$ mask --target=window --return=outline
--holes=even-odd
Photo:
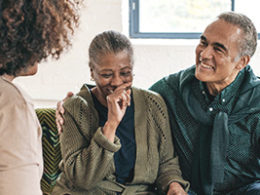
[[[254,23],[259,31],[260,29],[260,22],[256,19],[260,17],[260,12],[258,11],[257,0],[250,0],[250,2],[242,0],[172,0],[129,0],[130,14],[130,38],[162,38],[185,39],[198,39],[202,31],[216,16],[225,11],[237,11],[246,14]],[[259,33],[257,37],[260,37]]]

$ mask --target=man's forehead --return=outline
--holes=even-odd
[[[212,41],[223,42],[237,42],[240,37],[241,37],[242,31],[238,26],[227,22],[221,19],[219,19],[215,21],[208,25],[202,35],[203,38],[204,36],[207,40],[212,39]]]
[[[214,21],[208,25],[204,31],[204,33],[210,31],[212,31],[218,34],[222,34],[226,33],[239,35],[243,32],[242,31],[239,27],[239,26],[228,22],[222,19],[218,19]]]

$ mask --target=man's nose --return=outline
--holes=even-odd
[[[208,46],[209,47],[204,48],[201,52],[200,55],[200,59],[201,61],[207,59],[211,59],[213,55],[213,48]]]

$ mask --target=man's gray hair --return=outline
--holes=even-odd
[[[224,12],[218,16],[218,19],[221,19],[228,23],[238,26],[243,32],[244,34],[239,41],[240,49],[240,56],[244,56],[247,55],[251,57],[252,57],[255,52],[257,45],[257,32],[255,27],[252,21],[246,16],[240,13],[232,12]]]

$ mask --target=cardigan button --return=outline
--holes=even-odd
[[[212,112],[213,110],[212,106],[211,108],[210,106],[209,111]]]

